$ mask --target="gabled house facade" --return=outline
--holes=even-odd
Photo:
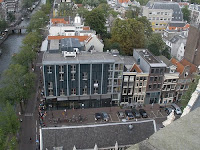
[[[174,58],[172,58],[171,61],[171,63],[175,65],[177,67],[176,71],[179,72],[179,77],[176,88],[176,93],[174,97],[175,97],[175,101],[180,101],[183,94],[188,90],[189,86],[190,83],[193,82],[194,79],[197,71],[197,67],[193,64],[188,61],[184,58],[180,61],[179,61]]]
[[[132,106],[140,104],[144,104],[144,102],[146,94],[146,89],[148,77],[148,73],[143,72],[140,68],[136,63],[135,58],[134,60],[133,56],[126,56],[122,59],[124,59],[124,68],[123,77],[122,92],[122,96],[121,100],[120,105]]]

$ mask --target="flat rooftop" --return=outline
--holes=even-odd
[[[103,52],[86,52],[82,51],[82,52],[76,55],[76,57],[63,57],[65,56],[61,53],[49,53],[48,51],[46,52],[45,52],[43,56],[43,61],[41,62],[45,65],[54,64],[67,64],[65,63],[73,64],[77,64],[82,63],[80,64],[95,63],[113,63],[115,62],[120,63],[124,63],[124,62],[120,56],[116,55],[112,55],[111,53]]]
[[[41,131],[41,141],[43,145],[43,149],[53,149],[53,147],[63,147],[63,150],[72,150],[74,146],[75,145],[77,149],[93,149],[96,143],[98,147],[99,148],[114,147],[117,140],[119,146],[122,145],[124,146],[138,143],[150,137],[155,131],[154,121],[152,120],[148,120],[144,121],[119,123],[97,124],[93,125],[75,126],[58,127],[42,128]],[[131,130],[129,127],[130,123],[131,125],[132,123],[133,127]]]
[[[162,62],[158,59],[151,53],[146,49],[135,49],[144,60],[152,67],[166,67],[166,64]]]

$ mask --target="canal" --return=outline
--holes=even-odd
[[[0,57],[0,80],[1,80],[3,72],[9,67],[9,65],[11,62],[12,55],[19,52],[20,50],[21,45],[22,47],[22,42],[26,35],[27,34],[23,33],[21,34],[13,34],[9,35],[9,36],[0,46],[1,51],[2,49],[2,55]],[[36,12],[39,8],[41,5],[46,3],[46,0],[41,0],[39,4],[29,16],[30,16]],[[19,26],[28,26],[30,19],[25,18],[20,24]],[[1,81],[0,83],[0,88],[1,86]],[[24,32],[23,29],[22,32]]]
[[[19,52],[20,50],[21,45],[22,47],[22,41],[26,35],[27,34],[21,33],[23,34],[13,34],[9,35],[7,39],[0,45],[0,49],[2,50],[2,55],[0,57],[0,81],[2,76],[3,73],[8,67],[11,61],[12,55]],[[29,21],[28,19],[25,19],[21,22],[20,26],[23,25],[28,25]]]

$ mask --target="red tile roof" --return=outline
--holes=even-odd
[[[180,73],[181,75],[183,73],[185,66],[184,68],[184,64],[183,66],[179,61],[174,58],[172,58],[171,61],[176,67],[177,65],[177,67],[176,71]]]
[[[77,4],[76,3],[77,7],[82,7],[84,5],[82,4]]]
[[[0,0],[0,3],[4,2],[2,1],[4,0]]]
[[[188,61],[184,58],[179,62],[184,66],[190,66],[190,72],[191,74],[197,71],[197,67],[193,64]]]
[[[117,2],[122,3],[128,3],[130,1],[128,0],[120,0]]]
[[[51,20],[52,24],[55,24],[53,25],[60,23],[64,24],[68,24],[68,22],[63,19],[65,18],[52,18]]]
[[[48,40],[57,40],[55,39],[59,40],[65,38],[75,38],[79,39],[80,43],[81,42],[85,41],[88,37],[89,36],[48,36]]]
[[[130,72],[133,72],[134,70],[138,73],[141,73],[142,71],[137,64],[134,64],[131,69]]]
[[[90,27],[88,26],[83,26],[83,30],[90,30]]]

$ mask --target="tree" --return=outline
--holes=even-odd
[[[111,36],[112,34],[111,41],[114,43],[119,43],[121,48],[124,53],[128,55],[132,55],[133,49],[134,48],[144,48],[144,38],[145,40],[143,24],[140,22],[134,19],[130,19],[124,20],[116,19],[114,23],[114,25],[111,31]]]
[[[162,39],[161,34],[157,33],[152,34],[149,38],[148,44],[148,48],[153,54],[157,56],[161,54],[165,47],[165,44]]]
[[[77,13],[78,13],[80,17],[85,18],[88,12],[88,10],[86,8],[82,7],[81,7],[77,9]]]
[[[8,19],[11,23],[12,22],[15,20],[15,16],[14,13],[10,12],[8,14]]]
[[[4,20],[0,20],[0,32],[5,30],[7,26],[7,24],[5,20],[3,19]]]
[[[27,30],[28,32],[37,31],[44,27],[45,26],[47,21],[48,21],[48,18],[44,11],[40,11],[42,10],[38,11],[31,17],[31,20],[29,26],[28,25]]]
[[[100,9],[94,8],[96,9],[94,9],[87,14],[85,19],[85,23],[90,26],[91,29],[95,30],[98,34],[102,34],[106,32],[105,24],[106,20],[104,15]]]
[[[58,10],[58,15],[63,17],[70,16],[72,17],[75,16],[75,13],[73,9],[71,4],[63,3],[61,3]]]
[[[152,34],[153,31],[152,28],[151,24],[148,19],[144,16],[137,18],[136,20],[141,22],[142,23],[144,28],[144,32],[147,38],[149,38]]]
[[[10,133],[14,135],[15,133],[16,135],[16,133],[19,128],[19,122],[17,118],[17,116],[15,112],[14,108],[8,101],[3,108],[3,111],[0,112],[0,117],[1,127],[5,132],[5,134],[10,134]]]
[[[28,46],[26,45],[21,47],[21,51],[19,53],[12,57],[13,62],[17,64],[19,64],[27,68],[28,69],[32,63],[33,61],[36,57],[36,52],[34,52],[31,46]]]
[[[188,10],[188,6],[184,6],[184,8],[182,8],[183,18],[183,19],[189,23],[190,21],[190,17],[191,13],[189,9]]]
[[[27,9],[28,8],[32,7],[33,1],[34,0],[23,0],[22,5],[22,7]]]
[[[38,51],[39,44],[42,42],[42,38],[39,32],[31,32],[23,39],[22,44],[23,42],[23,46],[27,46],[25,47],[29,49],[32,48],[33,51]]]
[[[200,4],[200,0],[190,0],[190,3],[193,4]]]
[[[171,59],[171,55],[170,55],[168,47],[164,47],[166,48],[162,51],[162,55],[169,59]]]
[[[10,100],[8,101],[12,104],[15,104],[21,102],[22,99],[28,99],[32,90],[33,85],[34,87],[35,74],[31,72],[27,72],[27,68],[18,64],[11,64],[7,70],[3,73],[3,78],[2,82],[3,84],[3,88],[0,89],[0,94],[1,100],[5,100],[3,101]]]
[[[139,5],[145,6],[148,2],[150,0],[135,0],[141,4]],[[130,0],[132,1],[134,0]]]

